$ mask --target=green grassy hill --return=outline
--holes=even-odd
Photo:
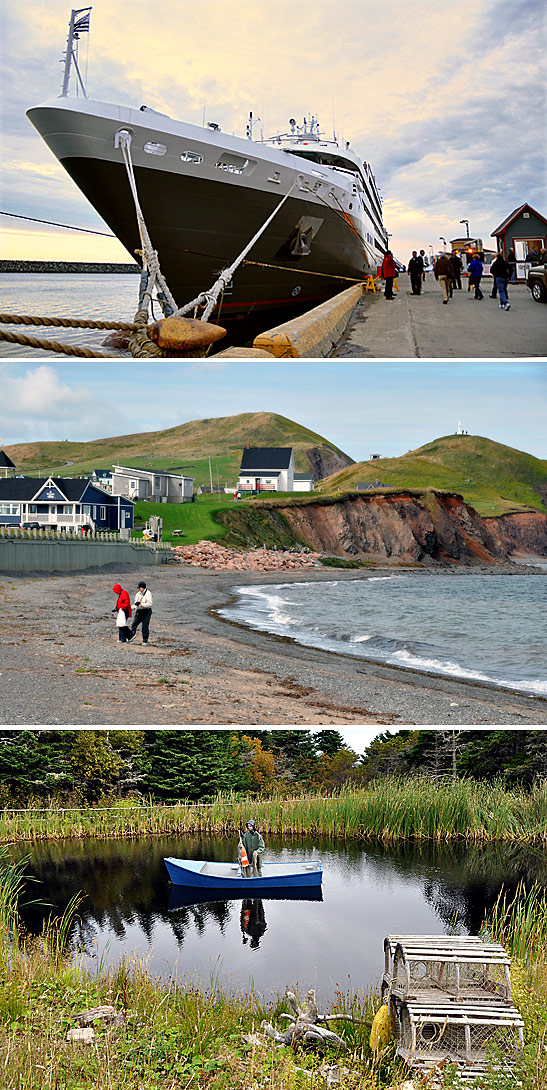
[[[193,421],[167,430],[100,439],[88,442],[57,441],[14,445],[4,449],[16,466],[17,472],[29,475],[75,476],[90,473],[94,469],[111,469],[114,462],[138,467],[168,470],[178,468],[195,479],[195,488],[210,481],[209,456],[214,485],[234,485],[239,471],[242,449],[248,442],[253,446],[290,446],[294,447],[296,472],[305,472],[311,470],[307,451],[313,448],[319,450],[321,458],[340,466],[352,462],[349,457],[323,437],[282,416],[273,413],[260,412]]]
[[[351,490],[358,481],[379,481],[400,488],[423,488],[430,487],[459,492],[483,517],[531,509],[547,513],[547,461],[479,436],[465,435],[450,435],[438,439],[400,457],[357,463],[325,479],[320,485],[321,491]]]

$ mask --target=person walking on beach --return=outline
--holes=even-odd
[[[144,646],[148,645],[150,620],[152,613],[152,595],[144,581],[139,581],[138,588],[133,604],[133,608],[136,612],[132,623],[130,641],[131,642],[136,638],[138,626],[142,624],[142,642]]]
[[[385,299],[391,301],[395,298],[393,294],[393,283],[394,279],[397,275],[397,270],[391,250],[387,250],[383,260],[381,269],[382,275],[385,281]]]
[[[118,636],[119,642],[128,642],[131,637],[131,630],[128,625],[128,621],[132,615],[130,597],[127,591],[122,588],[120,584],[115,584],[112,589],[114,593],[118,595],[116,605],[112,612],[116,614],[116,625],[118,629]]]
[[[498,254],[491,266],[491,272],[494,279],[494,285],[499,295],[500,300],[499,305],[500,309],[506,310],[510,309],[510,305],[507,292],[508,282],[511,272],[509,263],[504,258],[502,254]]]
[[[443,295],[443,304],[448,304],[450,292],[450,286],[451,272],[449,259],[447,254],[441,254],[435,263],[434,270],[435,279],[440,283]]]
[[[474,299],[481,301],[484,297],[480,287],[480,283],[483,273],[483,265],[478,255],[473,258],[468,267],[469,275],[469,288],[474,287],[475,292]]]
[[[254,819],[249,819],[246,823],[246,830],[242,837],[240,835],[240,842],[245,850],[248,861],[248,866],[242,866],[242,871],[245,877],[258,876],[262,876],[262,856],[265,850],[265,844],[263,839],[256,829],[256,823]]]
[[[408,263],[408,272],[410,277],[412,294],[417,295],[421,294],[422,281],[424,266],[423,258],[418,255],[417,251],[412,251],[412,256]]]

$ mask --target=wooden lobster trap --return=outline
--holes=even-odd
[[[511,1002],[510,959],[500,943],[485,943],[476,937],[448,936],[388,936],[384,941],[385,965],[383,989],[402,998],[435,1001],[437,997],[444,996],[458,1002],[470,1000],[474,1002]]]
[[[456,1064],[463,1079],[472,1078],[486,1071],[490,1057],[505,1070],[509,1070],[523,1045],[523,1020],[511,1001],[510,958],[499,943],[486,943],[475,937],[417,936],[390,935],[384,941],[385,965],[382,986],[384,999],[389,1002],[392,1026],[397,1043],[397,1053],[411,1069],[428,1070],[445,1060]]]
[[[509,1070],[523,1045],[523,1021],[518,1011],[509,1004],[456,1005],[452,1002],[435,1004],[419,1001],[402,1001],[392,996],[391,1007],[398,1054],[410,1068],[426,1071],[445,1061],[456,1064],[462,1076],[469,1078],[485,1073],[490,1059],[503,1070]]]

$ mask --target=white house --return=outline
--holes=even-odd
[[[237,487],[240,491],[271,491],[292,492],[294,488],[294,456],[292,448],[268,448],[247,446],[243,451]]]
[[[183,503],[192,501],[194,478],[169,472],[156,470],[114,465],[112,483],[113,492],[126,496],[133,500],[146,500],[156,502]]]
[[[293,491],[298,492],[310,492],[314,491],[314,480],[313,475],[310,471],[309,473],[294,473],[294,480]]]

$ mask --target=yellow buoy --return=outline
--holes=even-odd
[[[375,1052],[386,1046],[391,1036],[391,1025],[388,1005],[385,1004],[380,1007],[375,1016],[372,1024],[370,1036],[370,1046]]]

